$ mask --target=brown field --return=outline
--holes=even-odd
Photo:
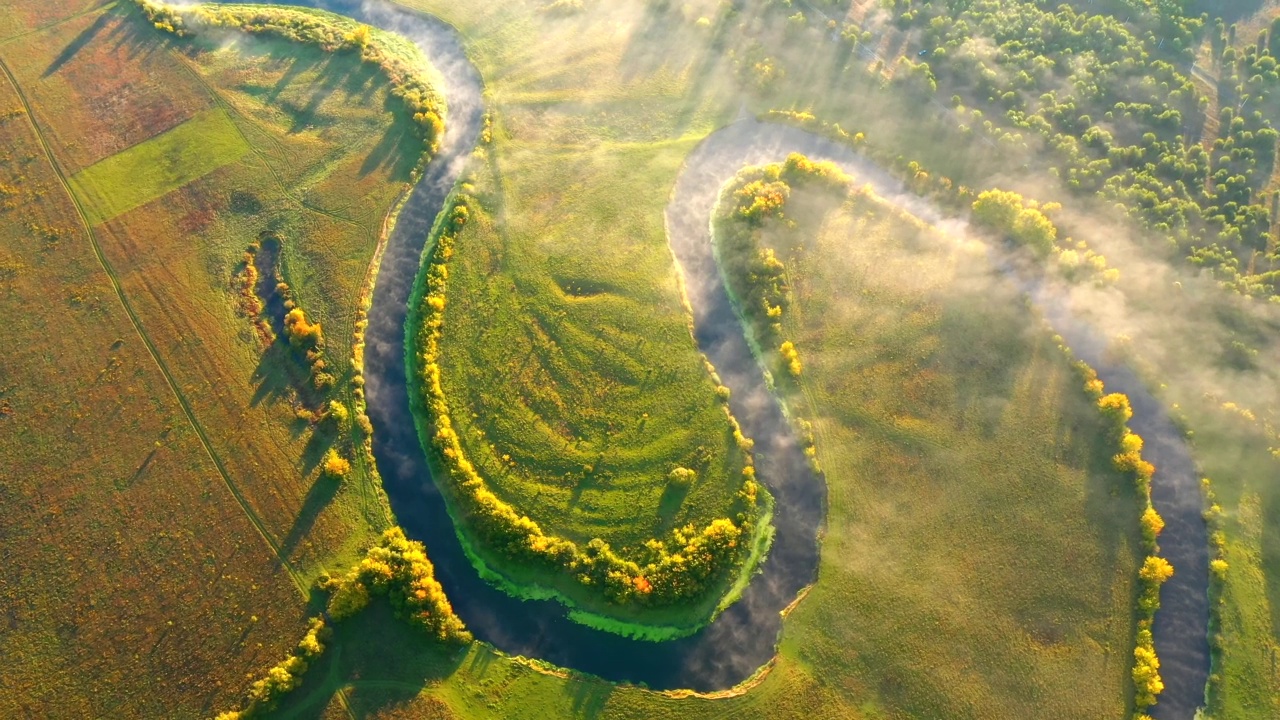
[[[324,569],[344,565],[389,517],[373,477],[360,459],[343,487],[316,482],[318,460],[336,437],[295,418],[284,365],[294,361],[278,346],[265,350],[248,319],[238,315],[230,278],[247,244],[269,229],[284,239],[283,272],[309,317],[323,323],[330,371],[340,379],[332,398],[353,407],[348,382],[356,302],[386,214],[404,187],[415,151],[386,105],[386,92],[357,60],[259,41],[221,52],[175,43],[120,6],[81,14],[88,3],[26,4],[0,24],[0,56],[8,73],[0,81],[0,293],[8,356],[0,371],[0,500],[5,508],[0,579],[0,653],[6,660],[0,687],[0,717],[201,717],[236,705],[248,680],[285,655],[305,625],[308,581]],[[63,179],[215,107],[224,108],[254,152],[100,225],[87,227]]]

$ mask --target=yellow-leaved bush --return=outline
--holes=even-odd
[[[1142,458],[1143,440],[1129,428],[1128,423],[1133,414],[1129,398],[1121,393],[1104,394],[1104,385],[1093,368],[1080,360],[1073,364],[1082,378],[1085,392],[1094,398],[1109,437],[1115,442],[1119,451],[1113,457],[1113,464],[1116,469],[1132,478],[1144,505],[1139,521],[1144,548],[1148,554],[1139,571],[1140,593],[1138,603],[1138,631],[1135,639],[1134,662],[1131,673],[1134,684],[1136,718],[1144,717],[1146,709],[1155,703],[1164,686],[1159,670],[1160,664],[1153,642],[1152,629],[1155,613],[1160,608],[1160,587],[1174,574],[1174,568],[1166,559],[1159,556],[1157,539],[1165,524],[1163,519],[1151,504],[1150,486],[1156,467]]]

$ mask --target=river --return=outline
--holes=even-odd
[[[412,192],[391,236],[378,273],[366,337],[366,386],[375,457],[395,514],[410,537],[423,541],[455,610],[476,637],[505,652],[535,658],[614,681],[641,683],[656,689],[720,690],[745,680],[773,658],[782,624],[780,613],[818,574],[818,531],[825,519],[825,482],[812,473],[751,352],[720,278],[711,247],[710,216],[720,188],[743,166],[783,160],[790,151],[830,161],[924,221],[964,226],[924,200],[906,192],[898,181],[850,148],[795,128],[743,119],[711,134],[687,157],[664,214],[671,250],[681,270],[693,310],[696,341],[732,391],[731,408],[755,444],[760,476],[775,496],[777,533],[772,550],[741,598],[708,627],[687,638],[661,643],[632,640],[573,623],[557,601],[517,601],[481,580],[467,558],[429,470],[411,417],[404,362],[407,304],[428,232],[478,139],[484,113],[482,80],[454,29],[432,17],[380,1],[317,0],[310,4],[401,34],[416,42],[445,76],[448,119],[443,148]],[[1094,366],[1109,390],[1127,393],[1135,412],[1130,426],[1147,441],[1144,455],[1157,466],[1152,499],[1167,523],[1160,547],[1177,572],[1165,586],[1153,633],[1167,689],[1152,713],[1157,720],[1191,720],[1202,701],[1209,665],[1207,539],[1197,474],[1188,449],[1163,406],[1129,369],[1106,362],[1104,341],[1043,286],[1023,275],[1017,278],[1078,357]]]

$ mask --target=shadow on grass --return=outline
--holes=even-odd
[[[119,20],[123,14],[120,10],[100,14],[91,25],[85,29],[61,51],[44,71],[41,77],[46,78],[54,74],[73,58],[85,47],[97,37],[107,26]]]
[[[690,491],[691,486],[668,482],[659,500],[658,516],[663,529],[668,529],[673,522],[675,516],[679,511]]]
[[[572,717],[576,719],[593,720],[601,716],[614,689],[612,685],[589,679],[570,680],[567,684],[567,688],[572,697]]]
[[[109,13],[105,15],[121,21],[113,25],[106,37],[114,42],[113,49],[127,48],[127,58],[131,61],[139,61],[148,57],[158,51],[163,51],[172,48],[181,48],[185,44],[174,36],[152,26],[132,3],[120,3]]]
[[[317,518],[336,496],[341,486],[341,480],[322,475],[312,483],[301,509],[282,544],[282,552],[287,556],[291,555],[301,540],[309,534]]]
[[[251,405],[256,407],[265,400],[272,402],[289,399],[294,380],[289,366],[295,363],[290,346],[278,339],[270,345],[263,354],[251,377],[257,386],[251,400]]]
[[[371,173],[386,169],[397,179],[408,179],[423,152],[423,142],[417,135],[412,124],[408,119],[400,101],[388,98],[388,110],[394,112],[394,120],[361,164],[359,175],[362,179]],[[401,104],[401,107],[395,107],[392,103]]]
[[[336,702],[344,703],[354,718],[369,718],[393,708],[411,709],[411,717],[453,717],[446,705],[430,698],[417,699],[423,691],[453,674],[467,657],[468,649],[441,645],[394,616],[387,600],[377,598],[368,608],[354,617],[333,625],[334,633],[323,656],[311,666],[304,676],[302,686],[287,696],[279,708],[267,717],[292,720],[327,716],[326,711]],[[485,650],[475,649],[474,654],[489,655]],[[336,697],[340,691],[345,696],[341,699]]]

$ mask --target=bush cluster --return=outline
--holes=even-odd
[[[1021,245],[1028,247],[1041,256],[1047,255],[1054,247],[1057,236],[1057,228],[1039,206],[1034,202],[1030,202],[1015,192],[992,189],[980,193],[972,206],[974,219]]]
[[[386,531],[358,564],[343,577],[322,579],[321,587],[332,592],[328,606],[329,616],[334,620],[343,620],[362,610],[374,595],[387,596],[397,614],[441,642],[463,644],[471,641],[471,635],[454,612],[440,584],[434,577],[434,567],[427,557],[423,543],[408,540],[399,526]]]
[[[1202,478],[1201,485],[1205,505],[1204,516],[1209,533],[1211,556],[1209,564],[1210,576],[1209,596],[1210,600],[1210,631],[1211,665],[1210,674],[1206,688],[1206,709],[1208,713],[1215,713],[1221,700],[1222,676],[1218,671],[1223,647],[1221,610],[1222,598],[1230,567],[1226,558],[1227,550],[1226,535],[1223,528],[1224,512],[1212,488],[1212,481],[1208,478]]]
[[[445,478],[465,521],[485,546],[511,560],[564,574],[582,585],[599,589],[608,601],[620,604],[667,605],[699,597],[714,587],[714,581],[742,562],[748,539],[758,519],[758,488],[749,454],[752,445],[733,420],[735,438],[748,457],[733,519],[719,518],[700,530],[692,525],[676,529],[664,540],[651,539],[630,558],[622,556],[599,537],[582,545],[545,533],[537,523],[497,497],[467,458],[461,440],[455,430],[441,384],[439,346],[447,303],[448,266],[457,236],[469,221],[469,205],[476,200],[459,194],[439,232],[425,269],[415,348],[420,395],[431,420],[429,444],[445,468]]]
[[[1119,280],[1119,271],[1108,266],[1106,258],[1090,249],[1087,242],[1070,238],[1057,239],[1057,229],[1047,215],[1060,206],[1055,203],[1040,204],[1008,191],[994,189],[981,193],[986,196],[981,209],[1003,223],[998,226],[982,223],[1018,242],[1043,249],[1043,254],[1052,255],[1060,272],[1069,280],[1091,279],[1100,283],[1113,283]],[[950,178],[930,173],[916,161],[908,161],[900,155],[892,155],[869,143],[863,132],[848,133],[837,124],[826,124],[807,112],[774,110],[763,115],[766,119],[800,127],[851,147],[865,154],[881,166],[894,171],[912,192],[959,212],[975,212],[976,197],[972,189],[962,185],[955,185]],[[1020,210],[1014,211],[1015,200],[1021,202],[1024,209],[1037,211],[1044,219],[1028,214],[1019,222]],[[1044,245],[1045,234],[1055,239],[1051,244]]]
[[[258,292],[260,276],[257,267],[257,254],[261,248],[259,242],[255,240],[246,247],[241,261],[232,272],[231,286],[236,296],[237,308],[241,315],[251,320],[257,334],[264,346],[269,345],[275,340],[275,334],[268,319],[263,316],[263,301]]]
[[[801,154],[791,153],[784,162],[743,169],[725,187],[715,219],[715,240],[726,283],[751,323],[758,345],[778,348],[779,368],[786,377],[799,377],[802,367],[794,342],[782,338],[782,317],[790,302],[790,290],[785,265],[771,248],[760,248],[759,232],[767,220],[785,220],[785,210],[794,188],[816,188],[845,193],[850,189],[851,179],[832,163],[813,161]]]
[[[828,162],[815,162],[798,153],[792,153],[783,162],[742,169],[724,188],[713,219],[714,244],[726,286],[742,312],[757,351],[776,358],[777,375],[795,380],[801,375],[803,366],[795,343],[783,337],[783,316],[791,301],[791,290],[785,265],[771,248],[761,248],[761,236],[767,221],[782,222],[780,226],[794,231],[799,225],[786,217],[787,204],[794,190],[817,190],[831,192],[833,200],[847,198],[852,189],[852,179],[837,166]],[[796,418],[794,423],[812,471],[820,472],[812,426],[806,420]],[[803,113],[787,113],[789,118],[807,123],[813,116]],[[840,137],[860,144],[862,136],[850,136],[835,128]]]

